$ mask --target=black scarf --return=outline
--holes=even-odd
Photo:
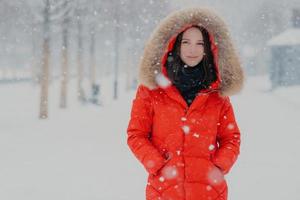
[[[203,68],[203,59],[200,63],[193,67],[188,66],[184,64],[179,66],[178,75],[176,79],[172,82],[180,92],[182,96],[185,100],[189,106],[190,106],[197,94],[200,90],[205,88],[205,84],[203,84],[203,82],[205,74]],[[168,69],[168,73],[171,73]]]

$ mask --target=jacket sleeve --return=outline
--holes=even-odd
[[[229,97],[226,97],[220,113],[218,127],[217,141],[219,146],[216,150],[215,154],[213,156],[212,160],[215,165],[220,168],[223,174],[227,174],[236,161],[238,156],[240,152],[240,131],[235,119],[233,108],[230,101]]]
[[[153,110],[150,93],[151,91],[146,87],[140,84],[137,90],[136,96],[132,103],[131,115],[130,118],[127,130],[127,143],[131,150],[135,156],[143,165],[147,171],[151,174],[156,175],[159,169],[163,167],[166,161],[166,160],[151,142],[149,139],[151,135],[152,128],[152,124]]]

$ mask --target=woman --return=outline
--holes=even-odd
[[[131,116],[127,130],[127,142],[132,152],[143,165],[149,174],[146,189],[146,200],[227,200],[228,192],[227,183],[223,176],[228,174],[237,159],[240,149],[240,133],[230,101],[229,96],[240,91],[243,84],[243,74],[238,57],[235,51],[226,26],[220,17],[210,10],[205,8],[188,8],[173,13],[164,19],[154,31],[146,45],[140,66],[140,83],[134,100],[132,104]]]

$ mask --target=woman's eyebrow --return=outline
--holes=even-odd
[[[191,39],[184,38],[181,40],[189,40]],[[202,40],[196,40],[202,42],[204,41]]]

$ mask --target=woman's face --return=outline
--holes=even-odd
[[[204,51],[204,43],[202,34],[200,30],[195,27],[191,27],[184,32],[183,35],[180,47],[180,57],[184,63],[192,67],[196,66],[203,59]]]

